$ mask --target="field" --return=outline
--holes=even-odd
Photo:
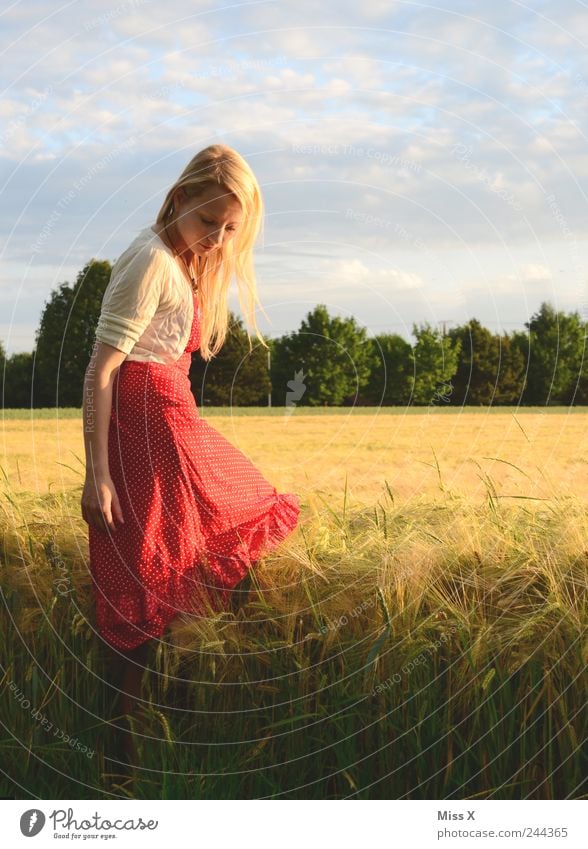
[[[397,504],[416,498],[435,499],[440,491],[450,490],[470,499],[485,499],[490,478],[501,499],[549,499],[569,496],[588,503],[588,414],[585,408],[466,408],[462,411],[432,406],[428,408],[339,408],[327,412],[319,408],[300,408],[290,413],[283,409],[235,408],[206,409],[201,413],[257,464],[279,489],[294,487],[300,493],[322,493],[325,497],[341,499],[346,480],[351,497],[370,505],[385,491],[384,479],[391,486]],[[14,491],[50,492],[67,491],[83,481],[84,463],[80,410],[70,408],[57,411],[5,411],[3,424],[0,461]]]
[[[211,423],[247,455],[280,490],[299,493],[302,505],[300,527],[277,550],[254,566],[232,609],[207,619],[177,618],[145,671],[146,717],[138,737],[140,760],[131,779],[121,761],[115,691],[108,682],[106,655],[94,628],[85,525],[78,510],[84,468],[80,410],[7,411],[2,424],[0,498],[2,591],[2,711],[0,795],[21,798],[401,798],[460,799],[587,798],[586,704],[588,532],[587,419],[585,409],[385,408],[202,410]]]

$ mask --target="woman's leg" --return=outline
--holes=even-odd
[[[141,683],[147,660],[152,648],[153,640],[149,640],[134,649],[123,652],[123,678],[121,686],[121,705],[123,713],[131,715],[135,713],[136,708],[141,697]]]
[[[147,659],[151,651],[154,640],[149,640],[135,649],[124,653],[125,657],[124,674],[121,690],[121,705],[123,713],[137,722],[137,710],[141,696],[141,684]],[[124,734],[124,748],[128,764],[136,764],[138,755],[132,730],[133,726],[129,724],[129,733]]]
[[[138,706],[141,699],[141,683],[148,658],[154,647],[156,640],[150,639],[134,649],[125,651],[112,649],[112,663],[111,668],[115,675],[117,688],[120,695],[120,713],[135,720]],[[133,764],[136,760],[137,754],[132,734],[132,727],[126,719],[125,724],[128,730],[123,733],[123,746],[128,762]]]

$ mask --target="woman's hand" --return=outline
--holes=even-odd
[[[124,520],[118,497],[112,480],[109,475],[91,477],[87,474],[81,498],[82,515],[85,521],[90,525],[101,531],[115,531],[118,525],[114,523],[124,524]]]

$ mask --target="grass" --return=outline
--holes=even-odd
[[[317,416],[334,415],[372,416],[378,414],[405,416],[423,415],[425,411],[429,414],[455,415],[461,413],[481,415],[503,415],[507,414],[526,415],[561,415],[563,411],[567,415],[586,415],[588,407],[580,405],[569,407],[547,406],[536,407],[530,406],[467,406],[462,408],[432,405],[426,406],[383,406],[377,407],[369,406],[315,407],[300,405],[295,407],[301,414]],[[0,410],[0,420],[39,419],[81,419],[82,412],[81,408],[62,407],[56,408],[13,408]],[[240,416],[270,416],[283,417],[286,408],[282,406],[266,407],[218,406],[205,405],[200,408],[202,415],[227,417]]]
[[[417,492],[400,499],[395,485],[384,479],[378,497],[366,504],[347,488],[327,492],[311,485],[304,492],[300,527],[282,546],[251,569],[249,585],[240,587],[235,608],[204,619],[177,617],[144,673],[146,719],[138,738],[140,758],[133,784],[126,781],[117,737],[116,694],[109,682],[108,660],[93,627],[92,591],[87,566],[86,527],[79,514],[80,486],[48,493],[17,490],[5,477],[0,504],[3,610],[0,622],[2,714],[0,795],[22,798],[84,798],[527,799],[586,798],[586,710],[588,515],[584,502],[556,491],[539,499],[501,499],[500,483],[487,472],[480,476],[485,497],[477,500],[449,485],[437,452],[430,472],[437,484],[436,498]],[[90,756],[64,740],[66,734],[91,751]]]
[[[267,422],[264,411],[253,407],[248,414],[226,408],[218,415],[210,413],[211,424],[244,452],[281,491],[318,492],[327,500],[340,494],[347,482],[351,498],[368,506],[380,498],[386,479],[393,489],[397,505],[422,497],[434,502],[441,487],[480,504],[486,501],[486,479],[493,479],[499,500],[537,499],[538,503],[557,497],[570,496],[588,502],[588,431],[586,414],[559,408],[520,411],[509,408],[486,409],[470,408],[454,410],[431,407],[417,413],[396,409],[397,415],[373,408],[318,408],[275,409]],[[56,417],[10,418],[1,423],[0,476],[6,476],[13,491],[24,494],[65,493],[83,483],[85,466],[81,415],[63,416]]]

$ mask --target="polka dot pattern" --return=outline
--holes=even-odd
[[[108,444],[110,473],[118,495],[124,519],[112,532],[89,527],[90,570],[93,580],[97,630],[108,643],[121,650],[133,649],[150,638],[160,637],[167,624],[180,612],[204,615],[203,598],[218,611],[228,605],[230,593],[257,560],[277,546],[297,525],[301,508],[297,494],[277,492],[250,460],[201,417],[188,380],[192,352],[200,347],[199,304],[195,295],[194,316],[190,337],[182,356],[173,364],[125,360],[115,376]]]

